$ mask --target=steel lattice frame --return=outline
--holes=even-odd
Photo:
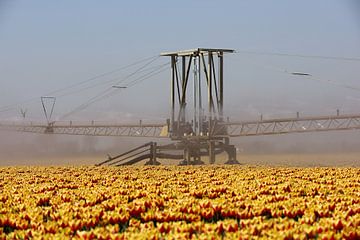
[[[74,135],[97,136],[113,136],[136,137],[162,137],[161,132],[165,124],[158,124],[136,125],[59,125],[33,124],[18,124],[0,123],[0,129],[14,131],[37,133],[55,134]]]
[[[248,136],[271,135],[294,133],[319,132],[326,131],[334,131],[360,129],[360,115],[342,115],[338,116],[325,116],[319,117],[297,118],[272,119],[259,121],[237,122],[219,123],[214,125],[210,135],[212,137],[235,137]],[[74,135],[99,136],[111,136],[140,137],[163,138],[170,137],[166,134],[163,135],[165,124],[128,125],[94,125],[82,124],[56,125],[38,124],[0,123],[0,129],[5,130],[38,133]]]
[[[325,131],[347,130],[360,129],[360,115],[343,115],[339,116],[327,116],[319,117],[297,118],[277,119],[257,121],[241,122],[235,123],[237,122],[218,124],[213,131],[213,135],[217,136],[232,137],[248,136],[271,135],[293,133],[318,132]],[[224,132],[225,129],[226,134],[217,134],[222,132]]]

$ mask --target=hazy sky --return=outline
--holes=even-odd
[[[43,119],[39,97],[51,92],[145,58],[155,56],[161,52],[201,47],[232,48],[239,52],[226,58],[225,89],[225,106],[227,114],[240,120],[263,114],[267,116],[288,116],[298,111],[308,114],[331,114],[338,108],[347,113],[360,113],[360,91],[343,87],[344,85],[360,89],[360,61],[270,56],[247,54],[240,51],[271,52],[293,54],[347,57],[360,58],[360,6],[357,1],[335,0],[307,0],[297,1],[279,0],[217,1],[213,0],[153,1],[98,1],[0,0],[0,119],[20,118],[19,108],[27,108],[29,119]],[[113,96],[93,104],[82,111],[64,119],[134,119],[141,118],[155,121],[164,119],[168,116],[170,75],[169,70],[135,86],[119,92]],[[115,78],[121,80],[135,68],[124,71],[119,71],[91,83],[99,83],[98,87],[64,97],[54,94],[57,98],[54,116],[58,118],[110,86],[114,83],[100,84]],[[285,74],[285,70],[311,73],[318,81]],[[1,112],[2,107],[33,98],[37,100],[17,105],[11,111]],[[168,58],[161,58],[154,61],[154,66],[166,63]],[[80,85],[76,90],[89,85]]]

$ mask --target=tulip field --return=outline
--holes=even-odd
[[[104,167],[0,167],[0,239],[171,239],[360,239],[360,168],[305,168],[249,166],[216,166],[156,166]]]

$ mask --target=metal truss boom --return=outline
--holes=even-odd
[[[319,132],[328,131],[351,130],[360,129],[360,115],[338,115],[334,116],[307,117],[297,118],[272,119],[256,121],[236,122],[221,122],[215,123],[209,134],[202,136],[202,138],[225,137],[260,136],[261,135],[273,135],[293,133]],[[169,136],[167,124],[142,124],[136,125],[104,124],[100,125],[96,124],[69,124],[53,123],[49,125],[45,124],[23,123],[6,123],[2,122],[0,125],[0,130],[4,130],[26,132],[52,134],[78,135],[95,136],[111,136],[165,138]]]
[[[299,118],[294,118],[274,119],[255,121],[219,123],[213,130],[213,136],[235,137],[248,136],[271,135],[294,133],[319,132],[326,131],[332,131],[347,130],[360,129],[360,115],[338,115],[334,116],[307,117]]]
[[[113,136],[136,137],[154,137],[158,138],[167,137],[166,133],[162,135],[162,131],[166,131],[164,124],[152,124],[130,125],[123,125],[111,124],[107,125],[79,124],[56,124],[56,122],[49,125],[43,124],[39,124],[27,123],[23,124],[15,123],[0,123],[0,129],[5,130],[25,132],[36,133],[54,134],[75,135],[98,136]]]

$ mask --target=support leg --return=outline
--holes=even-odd
[[[183,160],[178,164],[181,165],[190,165],[190,157],[189,150],[188,146],[185,146],[183,152]]]
[[[205,164],[201,159],[201,151],[200,146],[201,146],[198,142],[198,144],[192,147],[191,151],[191,155],[193,159],[192,164],[195,165],[201,165]]]
[[[201,165],[205,163],[200,159],[200,144],[199,144],[192,142],[187,142],[184,148],[183,157],[184,160],[179,163],[179,165]]]
[[[228,161],[224,163],[226,164],[240,164],[236,159],[236,147],[235,149],[234,145],[227,145],[225,151],[226,149],[226,151],[228,155]]]
[[[215,162],[215,142],[211,141],[209,141],[208,144],[209,161],[210,164],[214,164]]]
[[[161,163],[157,161],[157,144],[156,142],[152,142],[152,144],[150,146],[150,159],[149,161],[144,164],[146,165],[160,165]]]

